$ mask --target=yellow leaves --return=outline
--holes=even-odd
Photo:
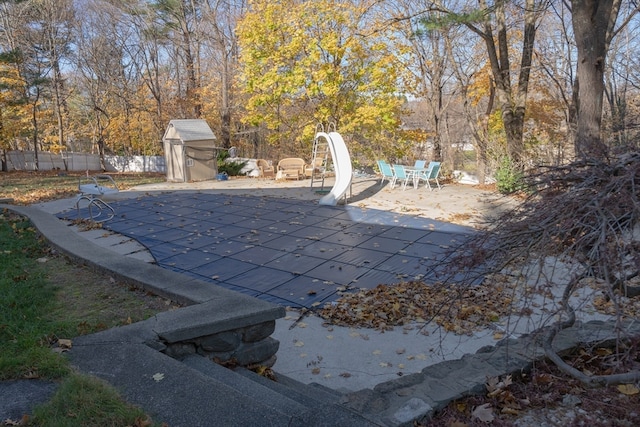
[[[271,379],[275,381],[276,379],[275,373],[274,373],[272,369],[264,365],[250,365],[249,369],[261,376],[267,378]]]
[[[624,394],[629,396],[639,394],[640,390],[635,385],[631,384],[621,384],[617,386],[618,391]]]
[[[476,78],[472,82],[469,88],[468,98],[472,101],[472,105],[477,105],[481,100],[486,99],[490,92],[492,84],[491,72],[490,68],[490,64],[487,63],[480,72],[476,73]]]
[[[371,11],[361,4],[326,1],[304,2],[256,0],[237,26],[241,55],[241,88],[247,96],[245,122],[262,124],[273,131],[272,143],[306,141],[315,128],[315,123],[325,121],[329,117],[340,117],[340,132],[346,135],[357,130],[370,145],[398,140],[388,133],[396,130],[399,113],[405,101],[396,95],[405,89],[398,89],[398,82],[404,81],[411,74],[398,57],[407,48],[388,32],[374,32],[362,38],[363,26],[369,29],[385,17],[370,17]],[[352,151],[359,151],[359,147],[353,146]]]

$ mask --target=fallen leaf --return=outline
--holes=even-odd
[[[296,347],[300,347],[304,346],[304,342],[299,340],[295,340],[294,342],[294,346]]]
[[[59,339],[58,342],[58,346],[63,349],[68,349],[72,348],[72,340],[68,339]]]
[[[375,355],[380,355],[382,352],[379,350],[375,350],[371,353]]]
[[[152,376],[152,378],[157,382],[158,382],[164,379],[165,375],[162,373],[157,373]]]
[[[320,372],[320,368],[316,367],[317,368],[313,368],[311,372],[314,375],[318,375]]]
[[[351,377],[351,374],[348,372],[344,372],[339,374],[340,377],[347,378]]]
[[[640,393],[640,390],[635,385],[631,384],[621,384],[617,386],[618,391],[626,395],[635,395],[639,393]]]
[[[472,413],[472,417],[477,419],[483,422],[488,423],[493,422],[494,418],[493,410],[490,403],[486,403],[479,406],[474,409]]]
[[[152,425],[152,421],[148,418],[143,419],[141,418],[137,418],[136,417],[134,426],[137,427],[147,427]]]
[[[498,377],[488,377],[487,380],[486,384],[485,384],[488,391],[491,392],[495,391],[498,387],[499,379]]]
[[[455,408],[456,408],[458,412],[464,413],[467,409],[467,403],[464,401],[459,401],[455,403]]]

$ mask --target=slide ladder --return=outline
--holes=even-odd
[[[316,136],[313,143],[313,150],[311,164],[311,188],[314,188],[314,182],[321,181],[321,190],[324,189],[325,174],[329,167],[329,158],[330,150],[328,141],[324,138],[320,138]]]
[[[335,206],[343,196],[346,204],[346,192],[351,189],[353,174],[349,151],[342,137],[338,132],[333,131],[328,133],[320,132],[316,133],[316,139],[323,138],[328,145],[331,155],[334,167],[335,175],[335,182],[333,187],[330,192],[319,200],[319,204],[324,205],[331,205]]]

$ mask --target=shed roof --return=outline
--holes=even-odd
[[[205,120],[197,119],[176,119],[170,121],[164,135],[163,139],[179,139],[184,142],[191,141],[216,140],[216,137]]]

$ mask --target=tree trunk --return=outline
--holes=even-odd
[[[607,148],[601,137],[601,130],[604,84],[604,74],[605,60],[612,32],[619,10],[619,0],[572,0],[572,20],[577,48],[577,72],[578,90],[576,107],[577,111],[577,122],[576,137],[574,143],[576,154],[579,158],[586,159],[592,158],[599,159],[606,157]]]
[[[32,139],[34,151],[34,170],[39,170],[38,142],[38,127],[37,110],[38,104],[40,97],[40,89],[36,87],[35,92],[36,90],[36,95],[33,101],[32,106],[32,120],[33,130]]]
[[[226,57],[223,65],[222,74],[221,93],[222,97],[221,114],[221,132],[222,146],[225,148],[231,148],[231,111],[229,95],[230,95],[229,72],[228,68],[229,68],[228,62]]]
[[[187,101],[191,103],[193,110],[193,114],[195,118],[201,118],[202,106],[200,101],[199,84],[198,76],[199,72],[196,71],[196,60],[193,52],[191,32],[187,20],[187,11],[188,5],[183,1],[180,11],[179,22],[182,39],[182,44],[181,48],[184,54],[187,77],[186,83],[187,85],[186,91]]]

